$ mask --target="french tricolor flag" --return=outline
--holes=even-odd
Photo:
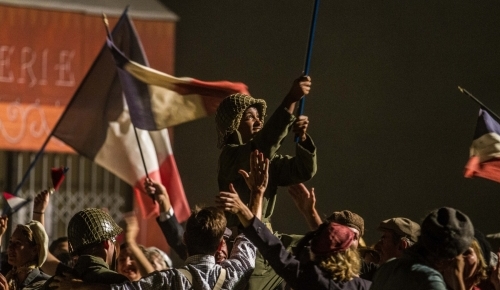
[[[31,200],[24,199],[6,192],[3,192],[3,196],[4,200],[8,203],[9,208],[5,214],[6,215],[10,215],[16,212],[21,208],[29,203]]]
[[[176,77],[151,68],[131,60],[124,55],[109,38],[107,42],[118,67],[118,72],[126,98],[132,122],[138,128],[146,130],[157,130],[166,128],[214,114],[220,102],[226,97],[235,93],[249,94],[246,85],[238,82],[220,81],[203,81],[188,77]]]
[[[143,184],[146,177],[146,171],[144,167],[128,108],[123,96],[123,89],[118,75],[116,65],[108,47],[104,45],[55,127],[52,134],[71,147],[77,152],[105,168],[133,187],[136,199],[144,218],[155,216],[159,213],[158,207],[149,196],[145,193]],[[179,220],[184,221],[191,213],[173,155],[167,130],[149,131],[137,129],[137,138],[142,149],[145,164],[150,178],[165,185],[171,200],[172,205]],[[129,57],[139,63],[147,65],[147,61],[132,23],[125,11],[111,33],[117,46]]]
[[[471,178],[475,176],[484,178],[499,182],[500,182],[500,125],[486,110],[480,109],[473,140],[470,150],[470,158],[465,168],[465,177]]]

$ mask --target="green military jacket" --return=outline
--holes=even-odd
[[[81,255],[73,268],[60,263],[57,269],[56,275],[60,275],[64,273],[70,273],[76,278],[88,283],[91,283],[108,284],[106,285],[123,283],[129,281],[128,278],[123,275],[109,269],[109,267],[105,261],[101,258],[89,255]],[[43,289],[50,289],[49,286],[53,279],[51,277],[44,285]]]
[[[273,114],[261,130],[256,134],[252,140],[244,144],[240,140],[239,144],[227,144],[223,147],[219,158],[218,169],[218,180],[219,190],[224,191],[229,191],[229,183],[233,184],[240,197],[243,202],[248,203],[250,196],[250,191],[246,184],[244,179],[238,172],[239,168],[249,172],[250,168],[249,158],[252,151],[257,149],[270,159],[269,180],[263,201],[262,222],[268,222],[273,212],[276,200],[276,195],[278,186],[288,186],[306,181],[312,178],[315,174],[317,169],[316,148],[309,135],[305,142],[296,144],[296,156],[291,156],[278,154],[281,144],[290,130],[292,125],[296,118],[283,107],[279,107]],[[228,227],[232,227],[239,224],[237,217],[234,215],[226,215],[228,222]]]

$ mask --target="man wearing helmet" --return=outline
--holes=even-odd
[[[300,183],[311,179],[316,172],[316,148],[310,136],[306,134],[309,122],[307,116],[300,116],[296,118],[293,114],[295,109],[295,103],[310,92],[311,80],[309,76],[302,76],[294,81],[289,92],[264,126],[264,119],[266,112],[266,101],[242,94],[234,94],[225,98],[220,104],[215,115],[218,138],[218,147],[221,151],[218,163],[218,182],[220,191],[229,191],[229,185],[232,184],[243,202],[247,203],[250,198],[250,191],[240,171],[242,169],[248,172],[250,168],[249,156],[252,151],[256,149],[263,153],[270,161],[269,176],[269,183],[262,202],[262,221],[271,229],[270,220],[275,205],[278,186],[287,186]],[[250,289],[273,289],[283,281],[258,255],[254,273],[250,280]],[[294,132],[299,141],[296,145],[296,156],[290,156],[277,154],[282,142],[290,130]],[[235,216],[226,215],[228,227],[236,234],[239,222]],[[296,241],[292,238],[287,240],[292,243]],[[284,245],[289,246],[290,242]]]
[[[68,240],[70,255],[79,256],[73,268],[61,263],[57,264],[56,274],[60,275],[64,273],[69,273],[76,278],[88,282],[108,284],[127,282],[128,278],[114,271],[117,257],[116,237],[123,230],[119,227],[108,213],[100,209],[92,208],[87,208],[76,213],[69,222],[68,227]],[[46,190],[35,196],[34,207],[38,213],[43,213],[49,202],[49,194]],[[49,254],[48,262],[53,264],[59,261]],[[51,277],[44,285],[44,289],[49,289],[49,286],[53,279]],[[38,216],[39,219],[44,220]]]

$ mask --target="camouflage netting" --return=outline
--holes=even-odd
[[[70,251],[76,253],[85,247],[96,243],[116,237],[122,230],[115,222],[109,214],[102,210],[94,208],[87,208],[75,214],[68,223],[68,238],[70,247]]]
[[[218,140],[217,147],[220,149],[225,145],[229,136],[239,127],[240,121],[244,112],[248,107],[253,106],[257,108],[261,117],[261,121],[263,121],[266,114],[266,102],[261,99],[257,99],[244,94],[238,93],[226,97],[219,105],[215,114],[215,119],[218,136]]]

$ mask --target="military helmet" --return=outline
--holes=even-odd
[[[255,106],[260,114],[261,121],[263,121],[266,114],[266,102],[261,99],[256,99],[246,94],[236,93],[225,98],[219,105],[216,111],[215,116],[216,127],[218,135],[218,140],[217,147],[220,149],[225,145],[229,136],[238,128],[243,114],[246,109],[251,106]]]
[[[86,247],[115,237],[122,232],[122,228],[119,227],[108,213],[100,209],[94,208],[87,208],[76,213],[69,222],[68,227],[68,241],[71,254],[72,253],[78,254],[79,251]]]

